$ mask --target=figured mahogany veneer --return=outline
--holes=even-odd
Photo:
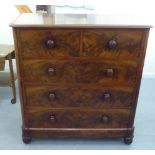
[[[125,61],[118,62],[112,61],[100,61],[102,62],[97,61],[79,60],[81,61],[69,60],[65,61],[61,60],[28,60],[23,62],[23,78],[25,82],[29,82],[38,83],[38,80],[39,81],[46,84],[57,83],[90,83],[114,85],[118,85],[122,84],[127,85],[134,85],[136,84],[137,76],[137,68],[138,64],[137,62]]]
[[[126,26],[106,25],[97,23],[95,24],[90,23],[84,24],[67,24],[67,18],[64,24],[59,24],[60,20],[57,19],[57,16],[38,16],[38,23],[45,22],[40,25],[30,20],[31,16],[23,15],[12,24],[13,28],[16,52],[21,103],[21,107],[23,120],[23,141],[28,144],[33,137],[72,137],[103,138],[107,137],[116,138],[124,138],[125,144],[130,144],[133,138],[134,124],[134,120],[143,67],[149,30],[149,26]],[[28,21],[35,24],[27,24],[26,21]],[[22,17],[25,17],[25,25],[23,25],[24,22]],[[22,21],[20,24],[20,18]]]
[[[50,108],[54,107],[57,108],[74,107],[91,108],[96,109],[100,108],[125,107],[131,106],[133,98],[134,93],[135,90],[131,87],[108,87],[102,86],[98,87],[92,86],[66,86],[56,85],[53,85],[49,86],[28,86],[25,88],[26,94],[26,104],[35,108],[37,106],[46,107],[50,107]]]
[[[142,45],[144,34],[144,30],[142,29],[127,30],[125,29],[108,29],[104,30],[100,29],[102,30],[92,30],[84,31],[83,36],[83,40],[84,44],[83,48],[84,52],[84,56],[94,57],[109,58],[113,57],[116,58],[125,58],[130,59],[137,58],[144,55],[143,54],[141,51],[143,49],[143,45]]]
[[[130,110],[125,109],[123,110],[118,109],[114,110],[89,110],[69,109],[65,110],[60,109],[58,110],[54,109],[50,110],[51,109],[47,110],[41,110],[39,111],[35,110],[27,111],[25,115],[26,115],[27,119],[27,123],[30,128],[87,128],[91,129],[95,128],[99,129],[104,128],[126,128],[128,124],[127,120],[129,119]]]
[[[63,30],[56,29],[58,30],[52,29],[54,30],[48,29],[50,30],[35,30],[35,31],[30,29],[30,30],[25,29],[19,32],[20,42],[20,43],[23,48],[23,50],[22,55],[23,59],[34,58],[52,58],[53,56],[60,57],[69,56],[76,57],[80,55],[80,31],[78,30]]]

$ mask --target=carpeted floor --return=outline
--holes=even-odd
[[[143,79],[140,91],[140,95],[139,97],[137,110],[135,124],[135,135],[133,143],[130,145],[125,145],[120,139],[114,140],[110,139],[106,140],[90,139],[53,139],[34,139],[31,143],[27,145],[22,142],[21,133],[21,116],[20,111],[19,98],[17,98],[17,102],[14,106],[10,103],[11,95],[11,89],[7,88],[0,88],[0,149],[56,149],[82,149],[80,150],[87,149],[108,149],[112,150],[115,149],[119,150],[124,149],[122,150],[143,149],[155,149],[155,97],[154,93],[155,89],[155,79]]]

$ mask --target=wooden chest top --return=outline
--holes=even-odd
[[[151,23],[148,19],[148,18],[143,16],[129,15],[114,15],[94,14],[46,14],[24,13],[26,14],[22,14],[11,23],[10,26],[15,27],[61,27],[66,27],[91,28],[96,27],[101,28],[106,27],[111,28],[109,27],[116,28],[150,28],[151,26],[151,24],[145,24],[147,23]]]

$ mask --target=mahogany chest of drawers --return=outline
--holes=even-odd
[[[15,45],[18,73],[21,107],[23,123],[22,129],[23,131],[23,141],[28,144],[32,138],[66,137],[103,138],[123,138],[126,144],[131,144],[133,137],[134,125],[134,121],[142,73],[149,30],[150,27],[146,25],[121,25],[117,24],[111,25],[104,23],[104,16],[100,23],[88,22],[86,17],[85,23],[81,23],[79,18],[77,23],[68,23],[65,15],[43,15],[23,14],[12,23]],[[64,20],[59,23],[60,19]],[[78,18],[75,16],[75,20]]]

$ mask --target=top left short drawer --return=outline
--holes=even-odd
[[[71,29],[67,30],[67,29],[21,29],[18,32],[19,41],[19,45],[20,53],[23,59],[29,58],[27,59],[34,58],[50,58],[55,57],[77,57],[79,56],[80,46],[80,32],[79,30]]]

